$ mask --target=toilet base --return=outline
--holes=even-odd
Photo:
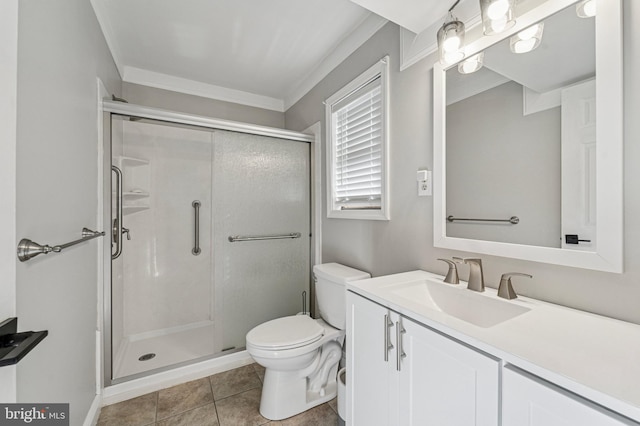
[[[270,420],[281,420],[303,412],[333,399],[337,394],[337,363],[329,372],[330,379],[321,392],[307,391],[307,377],[299,377],[299,372],[286,372],[266,369],[260,405],[260,414]]]

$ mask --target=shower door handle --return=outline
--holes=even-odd
[[[112,230],[112,240],[116,247],[115,253],[112,253],[112,259],[118,258],[122,252],[122,235],[124,231],[122,220],[123,215],[122,200],[122,171],[117,167],[112,165],[112,172],[114,172],[116,176],[116,216],[113,221]]]
[[[201,201],[196,200],[192,202],[192,206],[194,209],[195,222],[194,227],[194,247],[192,250],[192,254],[197,257],[201,252],[199,238],[199,210],[201,205]]]

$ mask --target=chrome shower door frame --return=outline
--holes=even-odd
[[[214,130],[225,130],[255,135],[267,136],[306,143],[320,143],[320,137],[319,133],[315,136],[303,133],[281,129],[192,115],[108,100],[104,100],[102,104],[104,112],[102,174],[103,202],[103,229],[111,229],[113,225],[112,210],[112,187],[111,183],[112,149],[112,116],[127,116],[160,121],[171,124],[194,126]],[[191,364],[200,360],[189,361],[121,379],[113,379],[112,302],[112,258],[112,238],[103,238],[103,245],[104,278],[102,328],[101,339],[98,343],[101,347],[103,365],[101,371],[97,371],[97,378],[107,387],[162,371],[172,370],[177,366]],[[311,182],[319,179],[318,175],[320,170],[320,155],[313,155],[314,150],[310,148],[313,165],[311,169]],[[319,224],[313,228],[310,244],[310,254],[314,252],[315,236],[319,229],[320,218],[315,218],[314,209],[310,209],[310,222]],[[313,203],[321,203],[321,195],[312,183],[310,195]],[[315,263],[312,256],[311,265]],[[123,236],[119,233],[121,242]]]

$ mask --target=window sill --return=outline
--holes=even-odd
[[[373,220],[390,221],[389,213],[384,210],[330,210],[327,214],[327,218],[332,219],[345,219],[368,220]]]

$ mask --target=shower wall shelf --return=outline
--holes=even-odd
[[[135,167],[139,166],[148,165],[149,161],[148,160],[131,157],[121,156],[118,158],[122,167]]]
[[[123,176],[122,211],[123,215],[128,215],[149,209],[150,207],[146,201],[150,196],[148,189],[150,184],[149,167],[150,161],[145,159],[126,156],[117,156],[114,160],[120,166]]]
[[[146,205],[123,205],[123,215],[127,215],[135,213],[146,210],[148,210],[150,207]]]
[[[123,197],[126,201],[127,199],[131,200],[138,199],[149,197],[150,193],[146,191],[136,192],[130,191],[132,192],[125,192],[123,193]]]

